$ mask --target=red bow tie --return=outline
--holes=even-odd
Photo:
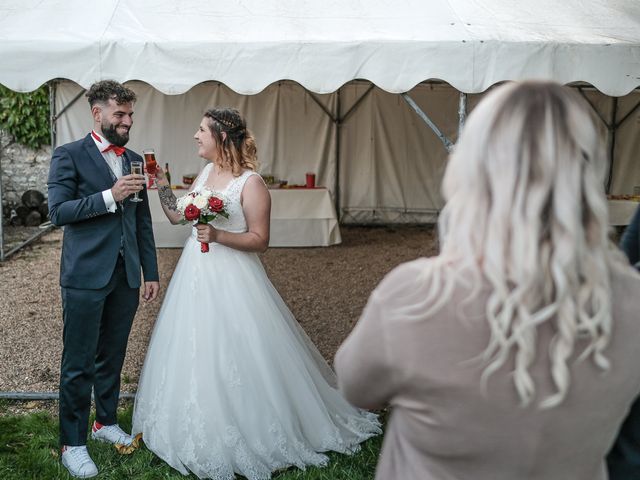
[[[112,150],[118,156],[122,156],[126,149],[123,147],[118,146],[111,144],[106,149],[102,150],[102,153],[106,153]]]

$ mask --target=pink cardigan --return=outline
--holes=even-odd
[[[554,332],[549,324],[539,331],[536,363],[530,368],[538,393],[535,404],[525,408],[521,407],[510,374],[512,360],[490,378],[486,392],[481,389],[480,376],[484,366],[473,361],[487,347],[489,330],[483,313],[490,289],[485,286],[477,297],[466,303],[469,291],[456,286],[451,300],[433,316],[425,318],[427,283],[433,279],[421,275],[430,259],[419,259],[400,266],[390,273],[373,292],[359,322],[336,354],[335,365],[340,387],[348,400],[358,407],[369,408],[391,405],[392,409],[376,474],[377,480],[603,480],[607,478],[604,459],[631,404],[640,391],[640,277],[631,269],[612,274],[613,314],[613,334],[606,354],[613,368],[604,373],[589,360],[571,363],[569,392],[562,405],[542,411],[537,403],[553,391],[550,381],[548,356],[545,348]],[[586,344],[579,342],[576,349],[578,355]]]

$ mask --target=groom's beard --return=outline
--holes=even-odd
[[[117,146],[121,147],[125,146],[129,139],[129,133],[123,134],[122,135],[117,132],[117,125],[105,122],[101,124],[103,136],[111,143]]]

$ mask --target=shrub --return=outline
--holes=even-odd
[[[50,144],[50,122],[49,87],[45,85],[30,93],[19,93],[0,85],[0,127],[13,136],[18,143],[33,148],[39,148],[42,144]]]

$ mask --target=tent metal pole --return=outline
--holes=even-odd
[[[341,102],[340,101],[340,88],[336,92],[336,113],[334,122],[335,128],[334,127],[335,135],[335,155],[336,159],[335,174],[335,183],[334,188],[335,196],[334,200],[336,213],[339,224],[342,220],[341,203],[340,178],[341,163],[340,150],[340,129],[342,121],[340,117]]]
[[[586,95],[581,87],[578,87],[578,91],[587,102],[603,123],[607,127],[608,133],[609,159],[609,167],[605,187],[605,191],[608,195],[610,192],[613,176],[614,166],[614,160],[616,141],[616,136],[617,130],[640,106],[640,101],[635,105],[620,121],[616,122],[618,106],[618,97],[612,97],[612,109],[611,120],[609,123]]]
[[[59,400],[59,392],[14,392],[10,391],[4,392],[4,391],[0,393],[0,399],[11,400],[19,400],[23,401],[36,400]],[[135,393],[126,392],[122,392],[118,395],[120,399],[135,399]]]
[[[467,97],[466,93],[460,92],[459,99],[459,103],[458,114],[459,118],[458,127],[458,134],[457,139],[459,140],[463,128],[466,120],[467,112]]]
[[[55,110],[56,107],[55,102],[56,81],[54,80],[49,82],[48,86],[49,88],[49,100],[50,116],[49,120],[50,124],[50,139],[52,151],[56,146],[57,137],[56,126],[56,120],[57,118]]]
[[[611,123],[609,129],[609,159],[610,157],[609,166],[605,193],[609,194],[610,192],[612,180],[614,164],[614,159],[616,139],[616,120],[618,105],[618,98],[613,96],[612,103],[612,112]]]
[[[587,97],[582,88],[578,87],[578,91],[584,99],[585,99],[592,109],[600,119],[607,128],[608,129],[612,128],[604,117],[598,110],[589,98]]]
[[[334,186],[333,190],[334,194],[334,206],[339,222],[341,217],[340,210],[340,144],[339,140],[340,136],[340,126],[341,122],[340,115],[340,89],[336,90],[337,102],[337,111],[336,115],[332,114],[329,110],[314,94],[314,93],[307,90],[306,91],[313,100],[330,119],[334,125],[335,145],[335,166],[336,172],[334,178]]]
[[[374,88],[375,87],[372,83],[362,96],[358,98],[358,99],[353,105],[345,114],[342,118],[338,118],[340,122],[344,122],[356,109],[358,107],[359,107],[363,100],[372,92]]]
[[[435,124],[427,115],[407,93],[402,93],[401,96],[406,102],[417,114],[432,130],[441,141],[447,150],[448,151],[452,150],[453,144],[441,131]]]
[[[314,101],[324,112],[331,120],[334,124],[337,120],[334,116],[329,110],[313,93],[314,92],[306,91],[309,95]]]
[[[350,116],[374,88],[372,83],[365,92],[353,105],[344,116],[340,117],[341,107],[340,87],[336,91],[336,115],[332,114],[312,92],[308,92],[311,97],[315,102],[329,117],[334,124],[335,140],[335,159],[334,204],[338,221],[341,222],[343,215],[341,209],[341,197],[340,182],[341,158],[340,151],[341,147],[340,140],[340,132],[342,123]]]
[[[4,256],[5,259],[12,255],[21,249],[26,246],[45,235],[47,233],[57,227],[48,221],[39,226],[40,230],[33,234],[16,246],[6,253]]]
[[[38,239],[56,227],[49,222],[46,222],[40,225],[40,230],[30,236],[9,251],[5,253],[4,248],[3,212],[0,212],[0,261],[3,261],[27,245]],[[50,121],[50,137],[52,150],[55,148],[56,136],[55,122],[65,110],[73,104],[85,91],[80,92],[57,116],[55,113],[55,89],[56,81],[52,81],[48,83],[49,91]],[[2,186],[2,170],[0,161],[0,205],[3,197]]]
[[[0,262],[4,261],[5,257],[4,252],[4,230],[3,226],[4,220],[3,190],[2,173],[2,146],[0,143]]]
[[[2,223],[0,220],[0,261],[3,261],[27,245],[38,239],[56,227],[49,222],[46,222],[40,226],[41,229],[27,238],[9,251],[5,253],[4,248],[4,233]],[[55,81],[48,82],[49,92],[50,120],[50,137],[52,144],[52,149],[55,148],[56,135],[55,128],[55,120],[59,117],[55,115]],[[0,204],[2,197],[2,170],[0,164]],[[68,105],[70,106],[80,96],[78,96]]]
[[[370,93],[374,89],[374,85],[370,84],[369,88],[358,99],[348,111],[342,116],[340,115],[341,109],[341,103],[340,88],[336,90],[336,116],[330,115],[334,122],[335,128],[336,168],[334,190],[334,199],[336,214],[339,222],[341,222],[343,217],[343,213],[341,210],[341,198],[340,181],[341,159],[340,150],[341,152],[340,135],[341,126],[344,122],[357,108]]]
[[[640,109],[640,100],[620,121],[615,124],[615,129],[618,129],[627,119],[632,116],[639,107]]]
[[[63,114],[66,110],[72,106],[86,91],[86,89],[82,89],[67,105],[64,106],[58,114],[52,116],[52,122],[56,122]]]

